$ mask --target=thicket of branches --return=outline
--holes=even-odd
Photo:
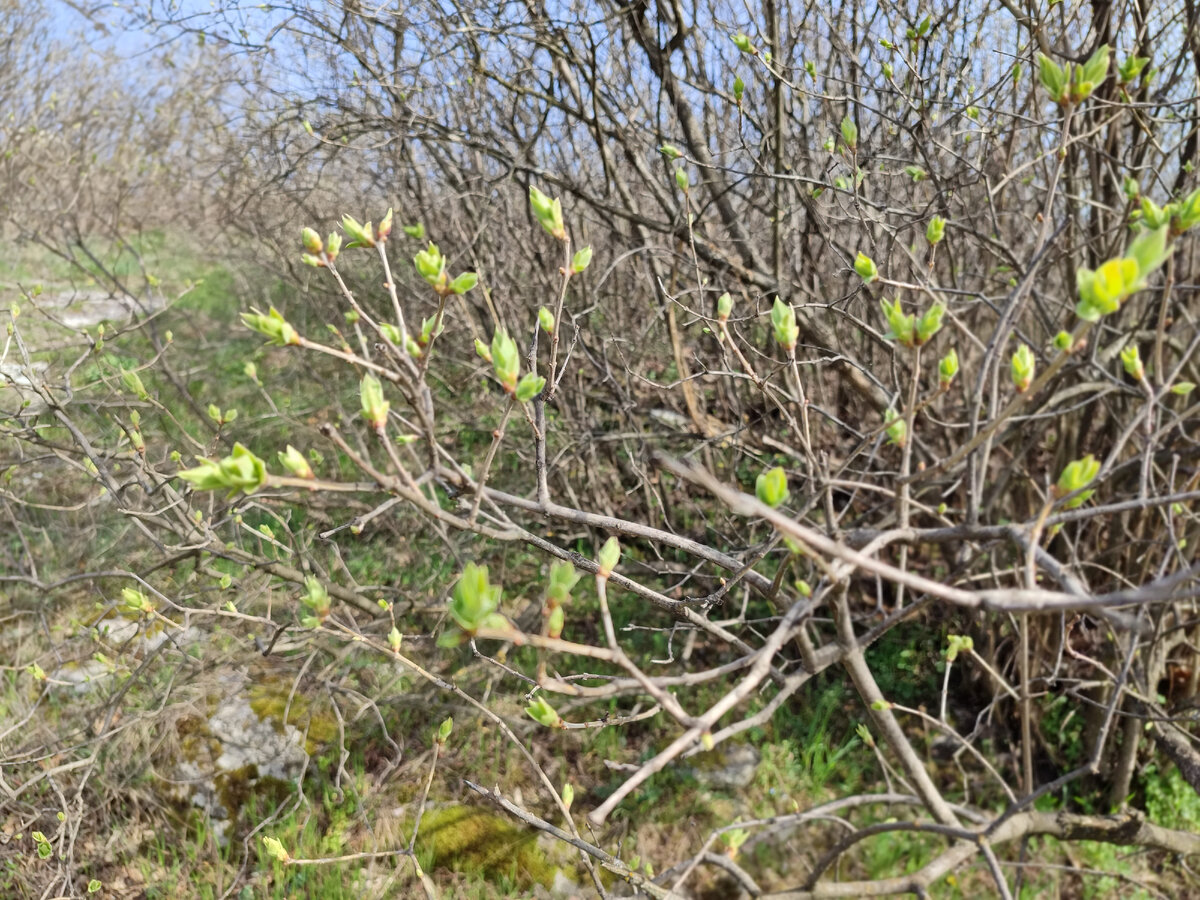
[[[411,4],[400,13],[356,4],[294,4],[182,17],[173,4],[140,12],[156,35],[190,42],[198,33],[221,51],[198,55],[211,95],[239,108],[235,121],[178,93],[189,114],[145,146],[204,177],[154,182],[157,196],[204,196],[234,257],[268,261],[295,286],[241,318],[274,346],[248,374],[260,388],[258,423],[223,416],[225,384],[198,399],[178,371],[179,342],[162,337],[151,319],[64,362],[25,340],[26,290],[4,344],[5,361],[55,363],[30,389],[49,409],[1,425],[0,465],[18,475],[51,461],[73,475],[51,501],[11,477],[2,495],[12,534],[0,581],[18,602],[90,580],[110,604],[167,629],[222,626],[394,662],[429,696],[491,722],[522,752],[538,787],[523,803],[504,788],[469,785],[508,814],[569,844],[604,896],[610,871],[652,897],[676,896],[715,865],[751,897],[919,895],[970,863],[988,871],[997,896],[1016,896],[1030,836],[1102,840],[1182,857],[1200,850],[1200,837],[1149,822],[1133,788],[1141,766],[1173,766],[1200,790],[1191,709],[1197,688],[1195,371],[1199,22],[1192,3],[963,2],[937,12],[913,4]],[[890,787],[767,820],[726,823],[680,859],[653,860],[657,878],[615,857],[608,817],[664,768],[733,741],[744,741],[820,676],[844,678],[861,700],[864,731]],[[655,727],[651,753],[604,796],[546,775],[538,737],[493,698],[517,698],[548,729]],[[803,878],[767,889],[755,872],[711,850],[732,829],[775,831],[835,814],[852,827]],[[51,773],[90,772],[128,687],[104,698],[107,721],[89,738],[38,735],[27,747],[5,732],[0,773],[4,801],[37,822],[51,808],[26,800]],[[866,649],[898,628],[951,629],[939,709],[900,708],[884,691],[895,675],[871,671]],[[397,582],[361,585],[342,560],[374,534],[401,548],[415,529],[457,563],[454,577],[432,587],[438,611]],[[100,490],[123,519],[138,565],[95,559],[69,578],[43,570],[31,528],[93,529]],[[860,842],[902,829],[944,838],[943,850],[913,873],[869,881],[838,880],[836,861]],[[50,146],[69,147],[58,164],[31,142],[12,138],[6,178],[22,184],[56,170],[42,192],[64,205],[82,148],[62,143],[71,116],[55,119]],[[531,611],[505,595],[495,573],[479,567],[498,546],[531,547],[548,564]],[[1083,756],[1063,766],[1041,724],[1045,704],[1064,697],[1086,722]],[[291,603],[226,603],[180,569],[291,597]],[[83,364],[125,338],[148,355],[96,373]],[[1088,795],[1112,813],[1043,810],[1042,799]],[[595,614],[572,615],[580,576],[594,581]],[[925,752],[926,731],[950,745],[956,776]],[[893,821],[857,826],[849,811],[890,809]],[[114,149],[104,172],[127,173],[134,163]],[[60,867],[64,894],[77,877],[69,853]],[[54,652],[16,662],[42,674]],[[639,637],[667,634],[668,657]],[[78,247],[98,222],[76,218]],[[251,511],[270,517],[266,532],[245,523]]]

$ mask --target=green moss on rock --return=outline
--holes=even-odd
[[[537,842],[537,832],[515,825],[509,820],[482,809],[465,805],[457,805],[426,811],[421,821],[418,843],[418,850],[431,861],[430,868],[443,867],[464,875],[478,875],[490,880],[498,878],[512,878],[519,887],[528,888],[535,884],[552,885],[557,871]]]

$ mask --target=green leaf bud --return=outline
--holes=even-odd
[[[943,389],[948,388],[957,374],[959,369],[959,360],[955,349],[951,348],[949,352],[940,360],[938,368],[940,384]]]
[[[787,351],[794,351],[799,335],[799,331],[794,310],[790,305],[786,304],[777,296],[774,301],[771,314],[771,321],[776,341]]]
[[[927,226],[926,235],[927,242],[932,245],[936,245],[942,241],[944,237],[946,221],[941,215],[934,215],[930,220]]]
[[[491,353],[495,374],[505,391],[509,393],[514,393],[517,387],[520,363],[518,350],[515,342],[502,327],[495,332],[491,346]]]
[[[757,499],[766,505],[773,508],[777,507],[785,501],[789,495],[786,473],[782,467],[775,467],[762,473],[757,477],[755,486]]]
[[[577,274],[581,273],[587,269],[592,259],[593,253],[592,247],[588,246],[581,249],[574,254],[572,259],[571,268],[572,273]]]
[[[870,283],[874,281],[879,277],[877,267],[873,259],[867,256],[860,251],[857,254],[854,264],[854,271],[863,279],[864,283]]]
[[[526,713],[536,721],[546,727],[555,728],[562,727],[561,719],[555,709],[542,697],[538,697],[525,708]]]
[[[384,398],[382,384],[377,378],[370,374],[365,374],[361,382],[360,388],[361,412],[370,425],[378,432],[382,432],[386,426],[391,403]]]
[[[1027,390],[1034,377],[1036,362],[1033,352],[1027,345],[1021,344],[1013,355],[1011,362],[1011,375],[1014,386],[1019,393]]]
[[[546,378],[530,372],[525,374],[520,380],[517,386],[515,394],[518,402],[526,403],[532,400],[541,393],[546,384]]]
[[[597,558],[598,568],[597,577],[606,578],[610,575],[619,561],[620,555],[620,545],[618,539],[614,536],[610,536],[599,551]]]

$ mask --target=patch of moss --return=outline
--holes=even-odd
[[[214,779],[218,799],[228,819],[236,819],[242,809],[252,797],[266,798],[269,806],[277,805],[292,792],[292,787],[288,782],[268,776],[260,778],[256,764],[249,764],[239,769],[220,773]]]
[[[283,680],[268,680],[250,686],[248,694],[251,708],[261,721],[270,721],[278,732],[283,733],[285,724],[293,726],[306,736],[305,750],[310,756],[315,755],[320,746],[332,740],[338,733],[337,721],[332,714],[319,709],[298,691],[293,694],[290,682]],[[286,724],[284,720],[285,711],[287,715]]]
[[[487,879],[510,878],[523,890],[537,883],[548,887],[553,884],[557,868],[550,862],[537,842],[537,833],[529,829],[518,827],[508,820],[485,810],[465,805],[459,805],[426,811],[421,821],[417,849],[430,860],[430,868],[443,867],[464,875],[478,875]]]

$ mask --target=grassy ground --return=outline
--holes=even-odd
[[[26,800],[45,812],[41,820],[0,808],[0,896],[36,897],[61,848],[42,859],[31,835],[71,824],[75,870],[104,897],[290,898],[403,897],[419,889],[411,861],[388,853],[409,846],[438,723],[453,715],[456,726],[436,767],[415,849],[443,897],[531,896],[558,871],[584,885],[574,858],[474,802],[462,779],[519,793],[532,808],[549,809],[527,761],[502,733],[332,634],[308,636],[270,662],[271,674],[302,692],[312,755],[300,783],[227,784],[230,819],[223,832],[170,788],[172,761],[184,749],[186,726],[229,671],[245,671],[255,655],[250,635],[236,622],[211,621],[203,654],[168,654],[126,661],[90,627],[119,584],[101,581],[41,596],[20,588],[7,593],[0,656],[19,663],[0,672],[0,722],[29,722],[23,744],[48,749],[51,764],[92,729],[123,723],[60,798],[46,781]],[[125,247],[97,247],[106,271],[180,298],[155,324],[176,381],[155,372],[142,373],[151,396],[171,397],[172,416],[147,407],[147,437],[163,447],[183,446],[185,436],[214,449],[234,437],[258,447],[317,446],[315,423],[355,411],[353,388],[272,349],[237,326],[238,311],[290,299],[279,283],[237,275],[202,251],[160,234],[147,234]],[[693,767],[675,767],[650,780],[594,839],[642,871],[695,853],[712,828],[737,820],[795,812],[834,797],[884,789],[888,777],[858,727],[868,716],[836,673],[817,679],[765,725],[746,736],[762,755],[750,784],[733,790],[706,783],[703,758]],[[577,811],[592,808],[620,783],[620,768],[646,760],[667,739],[656,721],[583,732],[546,733],[522,715],[520,694],[465,648],[435,657],[444,674],[475,696],[488,695],[556,784],[572,783]],[[414,609],[403,630],[412,635],[431,631],[461,563],[419,521],[401,514],[387,529],[370,529],[344,554],[313,544],[325,565]],[[1155,880],[1152,863],[1105,845],[1060,846],[1050,840],[1030,842],[1022,897],[1153,897],[1128,879]],[[869,652],[887,698],[911,708],[935,708],[941,693],[945,639],[957,623],[926,621],[893,631]],[[111,517],[81,521],[33,513],[32,550],[44,571],[70,571],[124,553],[130,524]],[[834,825],[820,821],[782,841],[734,831],[719,848],[749,870],[764,888],[793,886],[840,834]],[[162,574],[164,591],[207,610],[234,599],[242,611],[285,610],[294,598],[266,580],[187,561]],[[882,877],[914,871],[945,846],[935,837],[891,833],[863,842],[843,859],[841,878]],[[6,255],[0,282],[11,295],[17,283],[52,290],[106,280],[94,262],[80,268],[25,246]],[[471,554],[491,566],[515,616],[542,590],[544,562],[524,551],[478,544]],[[1200,828],[1200,803],[1175,774],[1146,769],[1136,783],[1156,821],[1171,827]],[[89,695],[42,688],[29,677],[26,660],[93,661],[98,653],[113,662],[113,684]],[[118,339],[81,374],[100,383],[147,357],[153,342],[137,333]],[[246,512],[247,527],[281,523],[302,537],[347,513],[345,509],[304,510],[263,507]],[[1080,758],[1079,718],[1057,705],[1044,708],[1042,726],[1068,766]],[[569,612],[567,637],[597,640],[595,591],[584,581]],[[937,887],[936,897],[988,894],[987,873],[967,868]],[[495,410],[465,416],[459,444],[487,446]],[[262,836],[277,838],[292,856],[328,862],[284,867],[265,854]],[[631,636],[630,650],[665,656],[666,634],[651,630]],[[957,784],[955,765],[934,755],[935,734],[918,742],[945,783]],[[707,872],[690,883],[702,897],[729,897],[730,885]],[[209,403],[241,413],[232,427],[218,429],[203,413]],[[679,691],[683,704],[700,709],[717,696],[705,685]],[[999,809],[1000,795],[951,789],[949,797]],[[612,599],[618,625],[645,612],[619,594]],[[1091,797],[1076,794],[1047,799],[1048,806],[1077,808]],[[508,664],[529,671],[535,663],[531,650],[514,650]],[[87,547],[56,529],[87,526]],[[332,454],[321,461],[331,475],[345,463]],[[273,389],[280,385],[311,384],[308,393]],[[925,728],[914,716],[904,722],[917,735]],[[497,480],[521,477],[501,464]]]

